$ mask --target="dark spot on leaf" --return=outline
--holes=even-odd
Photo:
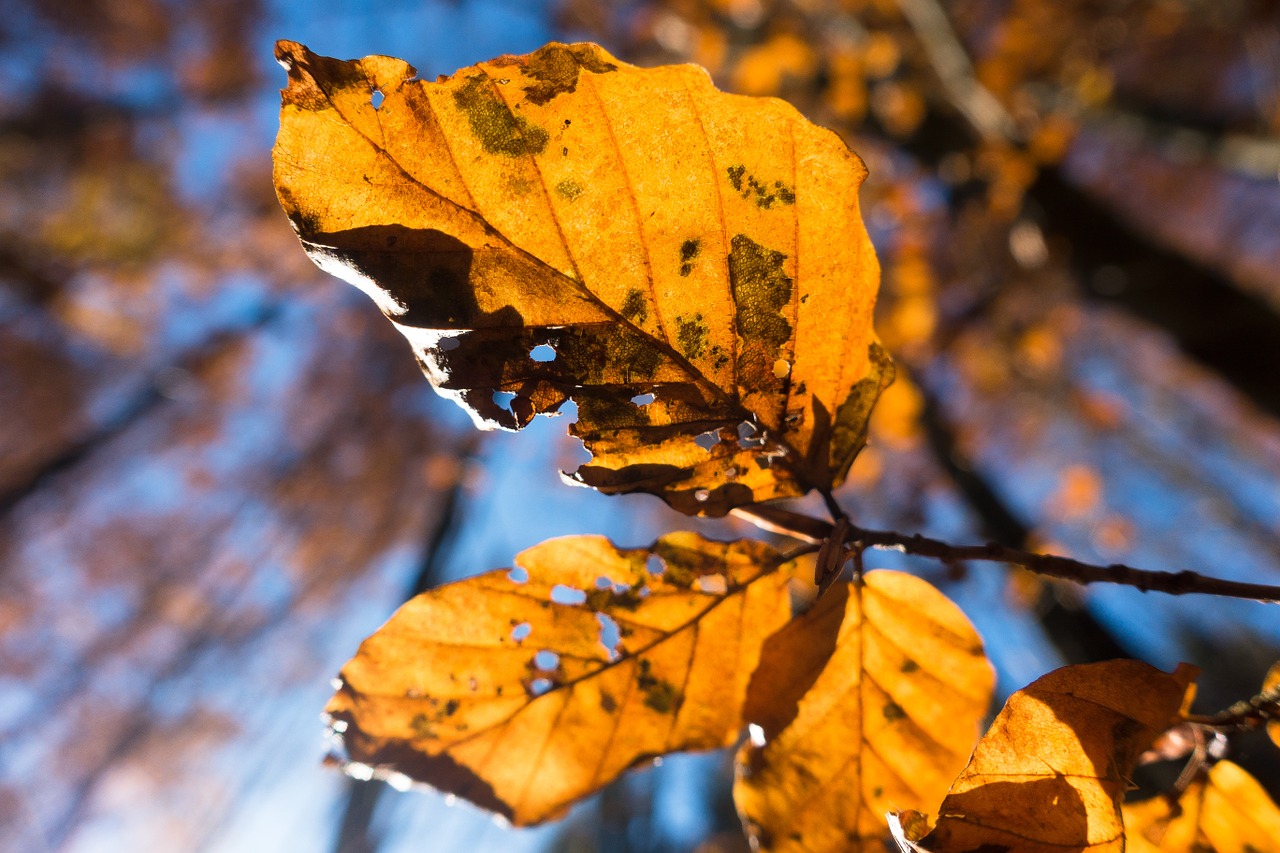
[[[872,798],[879,798],[883,796],[883,786],[876,786],[872,792]]]
[[[729,180],[735,191],[742,191],[743,177],[746,172],[745,166],[741,165],[728,167],[727,171]]]
[[[865,443],[868,422],[872,408],[882,392],[892,382],[894,375],[894,366],[887,353],[878,343],[871,343],[868,355],[872,368],[871,373],[854,385],[849,394],[837,409],[831,434],[831,468],[838,479],[844,476],[857,453]]]
[[[415,738],[422,739],[430,739],[435,737],[432,723],[426,715],[422,713],[418,713],[410,720],[410,727],[413,732]]]
[[[525,75],[538,81],[524,87],[528,101],[542,106],[561,94],[575,91],[581,69],[599,74],[617,71],[617,66],[602,59],[593,45],[548,45],[529,55],[523,64]]]
[[[617,706],[616,700],[610,693],[602,692],[600,696],[600,708],[606,713],[612,713],[616,710]]]
[[[905,674],[915,673],[920,669],[919,664],[915,661],[911,659],[906,659],[901,666],[900,671]]]
[[[451,716],[456,713],[460,705],[459,701],[455,699],[450,699],[447,703],[444,709],[444,716]]]
[[[690,318],[681,316],[676,319],[677,331],[677,343],[681,352],[689,359],[698,359],[704,351],[709,330],[703,320],[703,314],[699,313]]]
[[[644,695],[644,705],[660,713],[674,713],[678,710],[682,700],[680,693],[673,685],[666,681],[652,676],[650,662],[642,658],[639,662],[639,673],[637,679],[637,683]]]
[[[464,84],[454,92],[455,104],[467,114],[472,131],[488,152],[514,157],[542,153],[549,138],[546,131],[515,115],[502,99],[493,91],[492,82],[487,75],[480,73],[467,78]]]
[[[610,609],[622,609],[634,611],[640,604],[642,599],[635,588],[629,587],[621,591],[611,588],[595,589],[587,594],[586,605],[590,610],[597,612]]]
[[[771,185],[766,182],[759,181],[755,176],[748,174],[744,165],[738,164],[727,169],[728,179],[734,190],[740,194],[742,198],[753,202],[762,209],[771,209],[776,202],[785,205],[793,205],[796,200],[794,189],[780,180],[773,181]]]
[[[584,190],[582,186],[572,179],[566,179],[559,182],[556,186],[556,191],[561,195],[570,201],[574,200],[583,193]]]
[[[737,308],[736,319],[739,334],[744,340],[763,342],[771,351],[770,355],[788,341],[791,333],[791,326],[779,311],[789,303],[792,292],[792,280],[783,270],[786,254],[763,247],[743,234],[733,236],[728,261],[731,287]]]
[[[680,276],[688,276],[691,272],[693,268],[693,262],[698,256],[700,252],[700,241],[696,239],[690,239],[683,242],[681,249],[681,257]]]
[[[647,304],[643,292],[638,289],[632,289],[628,293],[620,312],[624,318],[638,325],[644,323],[648,314]]]
[[[710,349],[710,354],[713,359],[713,368],[718,370],[724,367],[730,360],[729,356],[721,346],[715,345]]]
[[[900,706],[892,702],[885,704],[882,710],[885,720],[891,722],[906,718],[906,713]]]

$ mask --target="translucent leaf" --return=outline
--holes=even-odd
[[[1101,663],[1070,666],[1052,672],[1012,695],[976,748],[971,759],[943,801],[934,831],[919,841],[917,849],[931,853],[959,853],[977,850],[1028,853],[1099,853],[1126,849],[1120,808],[1136,758],[1176,717],[1195,669],[1182,664],[1171,676],[1137,660],[1117,660]]]
[[[498,58],[432,83],[418,80],[408,63],[379,55],[348,63],[315,55],[299,44],[280,42],[276,56],[289,73],[274,156],[277,196],[315,263],[365,290],[409,340],[433,385],[468,408],[480,426],[518,428],[574,399],[579,419],[572,429],[594,455],[573,477],[604,492],[653,492],[687,514],[722,515],[733,507],[839,483],[864,441],[867,415],[893,369],[870,328],[879,268],[861,220],[857,194],[866,168],[835,134],[812,125],[785,102],[723,94],[695,65],[640,69],[621,62],[596,46],[551,44],[528,56]]]
[[[1227,760],[1216,764],[1205,778],[1193,782],[1178,799],[1176,808],[1163,796],[1124,806],[1123,812],[1129,853],[1261,853],[1280,849],[1280,811],[1260,784],[1242,768]]]
[[[343,737],[350,773],[416,780],[467,799],[523,825],[559,817],[572,802],[603,786],[631,766],[675,750],[718,748],[734,743],[743,726],[742,704],[765,638],[787,621],[791,609],[777,553],[759,542],[715,543],[685,532],[664,537],[649,549],[620,550],[601,537],[577,536],[547,541],[518,555],[515,570],[498,570],[453,583],[413,598],[365,643],[341,672],[342,685],[328,707],[333,729]]]
[[[979,636],[958,608],[926,581],[899,572],[877,571],[866,574],[863,585],[836,584],[812,609],[769,640],[749,693],[748,718],[759,727],[764,744],[748,743],[739,752],[735,799],[748,829],[761,851],[882,851],[888,810],[935,807],[969,756],[992,695],[995,674],[985,656]]]

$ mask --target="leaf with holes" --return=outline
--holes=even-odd
[[[572,476],[604,492],[653,492],[688,514],[720,515],[737,506],[838,484],[864,441],[867,417],[893,369],[870,328],[879,268],[860,216],[857,193],[866,168],[835,134],[812,125],[784,101],[721,94],[695,65],[636,69],[593,45],[551,44],[529,55],[502,57],[426,83],[403,61],[377,55],[347,62],[318,56],[297,43],[279,42],[276,56],[289,73],[274,156],[276,191],[307,252],[318,265],[365,290],[407,338],[435,388],[464,404],[480,426],[518,428],[573,399],[579,410],[573,430],[594,456]]]
[[[1032,853],[1098,853],[1125,850],[1121,803],[1137,758],[1176,718],[1195,671],[1183,664],[1171,675],[1136,660],[1117,660],[1100,663],[1065,667],[1046,675],[1010,697],[942,803],[934,830],[923,838],[907,837],[926,853],[957,853],[980,850]]]
[[[758,542],[715,543],[689,533],[668,534],[649,549],[623,550],[598,537],[580,536],[549,540],[517,556],[515,571],[499,570],[447,585],[412,599],[366,642],[341,672],[342,685],[326,709],[345,744],[349,768],[384,776],[400,774],[467,799],[524,826],[555,818],[577,799],[595,791],[633,765],[676,750],[719,748],[734,743],[742,728],[742,704],[765,638],[789,619],[788,575],[775,551]]]
[[[770,638],[748,695],[747,714],[757,738],[739,751],[735,801],[759,849],[767,851],[882,851],[887,832],[886,811],[936,806],[970,754],[992,694],[995,676],[976,632],[958,608],[927,582],[896,571],[868,572],[862,585],[837,584],[810,611]]]
[[[1175,806],[1168,798],[1161,796],[1124,806],[1123,811],[1127,837],[1125,849],[1130,853],[1259,853],[1276,850],[1280,842],[1280,810],[1259,782],[1242,768],[1228,761],[1221,761],[1206,776],[1193,782],[1179,797]]]

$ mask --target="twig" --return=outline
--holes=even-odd
[[[1280,684],[1268,689],[1249,699],[1236,703],[1226,710],[1212,716],[1196,715],[1186,715],[1185,719],[1189,722],[1217,729],[1231,728],[1240,729],[1252,729],[1275,720],[1280,720]]]
[[[1210,577],[1188,570],[1173,572],[1145,570],[1119,564],[1100,566],[1060,556],[1029,552],[994,543],[982,545],[955,545],[921,535],[866,529],[850,524],[844,539],[860,550],[879,548],[935,559],[948,564],[966,561],[999,562],[1020,566],[1036,573],[1084,584],[1106,582],[1132,586],[1144,592],[1155,591],[1173,595],[1205,594],[1275,603],[1280,601],[1280,586],[1240,582]],[[789,535],[808,544],[792,552],[793,556],[816,552],[832,534],[833,526],[825,521],[776,508],[762,506],[736,509],[734,513],[774,532]]]
[[[920,40],[943,88],[953,104],[986,140],[1017,141],[1021,136],[1015,120],[995,96],[978,81],[966,52],[954,32],[943,9],[936,0],[897,0],[900,10]]]

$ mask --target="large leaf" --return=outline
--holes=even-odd
[[[1177,801],[1176,807],[1163,796],[1125,806],[1123,812],[1127,835],[1126,850],[1130,853],[1259,853],[1280,851],[1280,809],[1256,780],[1242,768],[1228,761],[1222,761],[1215,765],[1206,777],[1193,782]]]
[[[1125,850],[1121,803],[1136,759],[1176,718],[1194,670],[1182,665],[1171,675],[1136,660],[1117,660],[1101,663],[1063,667],[1013,694],[975,749],[972,758],[943,801],[934,830],[913,848],[930,853],[969,853],[976,850],[1027,853],[1104,853]]]
[[[870,328],[879,268],[860,217],[857,193],[866,167],[833,133],[813,126],[785,102],[718,93],[703,70],[692,65],[641,69],[622,63],[597,46],[551,44],[532,54],[484,62],[433,83],[418,80],[407,63],[381,55],[345,62],[319,56],[293,42],[279,42],[276,56],[289,73],[274,156],[277,195],[314,262],[367,291],[407,338],[435,387],[470,409],[479,425],[515,428],[573,398],[578,406],[577,434],[595,457],[573,476],[607,492],[647,491],[689,514],[721,515],[734,506],[828,487],[841,480],[862,444],[870,408],[893,371]]]
[[[861,586],[838,584],[810,611],[770,639],[751,687],[748,715],[765,739],[765,745],[745,744],[740,752],[735,801],[759,849],[769,851],[882,851],[888,810],[936,807],[969,756],[991,699],[995,676],[976,631],[955,605],[924,580],[898,572],[877,571],[867,574]]]
[[[573,801],[598,789],[631,766],[671,751],[732,745],[743,727],[742,704],[764,640],[790,616],[786,571],[779,571],[778,553],[758,542],[715,543],[685,532],[663,537],[651,549],[621,550],[599,537],[569,537],[547,541],[517,556],[515,571],[499,570],[453,583],[412,599],[363,645],[341,672],[342,685],[327,709],[354,765],[382,776],[398,773],[458,795],[524,825],[558,817]]]

